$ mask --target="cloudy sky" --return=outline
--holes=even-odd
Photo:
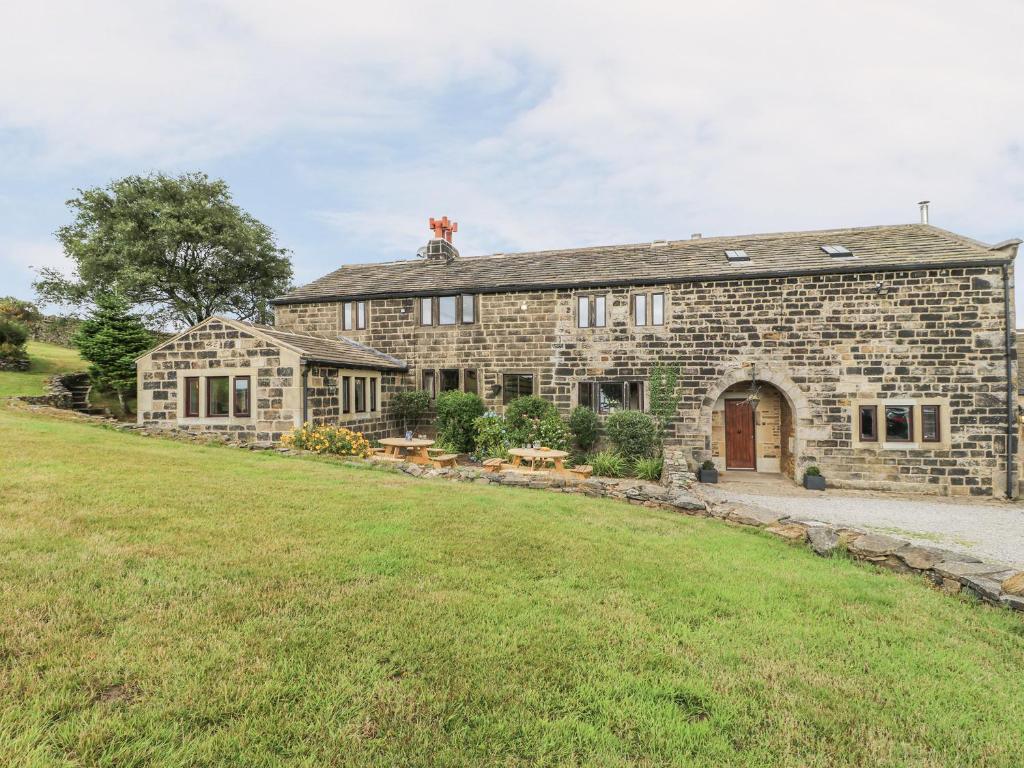
[[[467,254],[687,237],[916,221],[918,199],[931,198],[933,223],[990,242],[1024,234],[1024,1],[905,0],[644,3],[476,2],[457,3],[222,0],[203,2],[41,2],[3,3],[0,21],[0,293],[31,297],[32,267],[63,262],[52,232],[69,218],[64,203],[76,190],[134,172],[202,170],[228,180],[238,203],[275,229],[281,245],[292,250],[297,282],[306,282],[344,263],[409,258],[427,237],[427,218],[445,213],[460,222],[457,245]]]

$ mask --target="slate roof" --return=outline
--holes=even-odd
[[[153,349],[136,358],[136,362],[158,351],[212,321],[220,322],[229,327],[254,334],[272,342],[277,342],[298,354],[305,361],[362,369],[406,371],[409,367],[403,361],[346,337],[335,337],[311,333],[299,333],[281,330],[272,326],[260,325],[221,316],[211,316],[205,320],[163,341]]]
[[[313,301],[394,296],[416,296],[458,292],[477,293],[686,282],[799,274],[855,272],[1007,262],[1015,251],[1002,250],[1020,241],[991,246],[930,225],[909,224],[830,230],[703,238],[666,242],[663,246],[647,243],[457,258],[451,263],[414,259],[384,263],[348,265],[276,299],[274,303],[301,303]],[[854,258],[834,258],[821,250],[821,245],[843,245],[854,253]],[[751,260],[728,263],[724,251],[745,250]]]
[[[310,333],[299,333],[281,330],[274,327],[247,323],[240,323],[290,347],[308,361],[379,370],[405,370],[409,367],[403,361],[346,337],[334,337]]]

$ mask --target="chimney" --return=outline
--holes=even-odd
[[[702,237],[702,233],[695,233],[691,234],[691,239],[701,239]]]
[[[417,255],[424,257],[429,261],[436,261],[450,263],[459,256],[457,249],[452,244],[452,234],[458,231],[458,224],[449,220],[446,215],[439,219],[429,218],[429,227],[433,232],[433,236],[423,248],[419,249]]]
[[[923,200],[918,203],[920,211],[920,224],[929,224],[929,208],[930,200]]]

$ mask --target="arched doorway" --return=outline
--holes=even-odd
[[[698,462],[710,458],[721,471],[731,469],[769,473],[781,473],[792,478],[799,477],[802,463],[814,460],[806,455],[806,440],[818,435],[812,422],[809,402],[801,390],[783,370],[768,362],[744,361],[729,366],[718,381],[709,389],[700,409],[700,428],[705,438],[703,455],[695,456]],[[740,433],[732,436],[733,448],[731,457],[727,444],[727,419]]]
[[[711,445],[712,459],[721,471],[752,471],[766,473],[783,473],[792,477],[794,473],[795,434],[792,412],[787,400],[778,388],[766,382],[754,382],[752,387],[750,382],[733,384],[720,395],[712,409],[711,428]]]

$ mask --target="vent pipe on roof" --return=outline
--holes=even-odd
[[[929,224],[929,208],[930,200],[923,200],[918,203],[920,210],[920,224]]]

